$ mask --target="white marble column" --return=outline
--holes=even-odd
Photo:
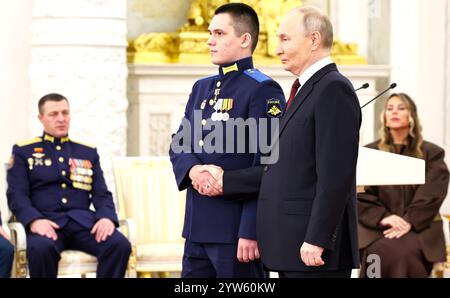
[[[374,7],[371,3],[379,0],[330,0],[330,16],[333,23],[335,38],[336,38],[345,43],[354,43],[358,44],[358,54],[368,58],[368,24],[369,12],[371,18],[374,13]]]
[[[42,128],[36,119],[37,109],[37,102],[42,95],[53,92],[60,93],[66,96],[70,102],[72,117],[70,136],[75,139],[96,145],[99,150],[102,164],[110,189],[113,190],[111,163],[111,157],[126,155],[127,100],[126,95],[127,72],[126,55],[127,38],[126,17],[126,0],[35,0],[32,16],[31,58],[29,72],[31,83],[30,116],[30,128],[34,134],[40,134]]]
[[[446,25],[445,32],[445,42],[446,40],[445,49],[445,67],[446,67],[444,79],[445,88],[444,95],[445,102],[444,117],[444,130],[445,134],[444,147],[446,151],[446,161],[448,166],[450,167],[450,4],[447,0],[446,5],[446,14],[445,21]],[[444,202],[443,206],[441,209],[442,213],[450,214],[450,201],[448,195],[447,198]]]
[[[8,160],[11,155],[12,144],[29,137],[28,126],[28,117],[29,83],[28,77],[29,45],[32,1],[26,1],[0,1],[0,38],[1,42],[0,51],[0,106],[1,104],[0,115],[1,122],[0,129],[0,137],[1,141],[0,152],[1,169],[0,174],[0,210],[2,214],[2,220],[6,223],[8,219],[6,196],[6,174],[3,166]]]

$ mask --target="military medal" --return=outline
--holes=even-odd
[[[93,181],[92,177],[93,173],[92,166],[93,166],[90,160],[87,160],[71,158],[69,160],[70,169],[71,173],[70,178],[73,182],[72,183],[73,187],[76,188],[88,191],[93,190],[91,185]]]
[[[223,101],[223,99],[221,98],[219,98],[214,106],[214,108],[215,112],[213,113],[211,117],[212,121],[221,121],[223,117],[221,110],[222,105]]]
[[[222,100],[221,110],[225,112],[222,115],[221,120],[225,121],[229,120],[230,116],[228,112],[229,111],[232,109],[233,105],[233,99],[231,98],[227,98]]]
[[[206,99],[202,101],[200,108],[203,110],[205,108],[206,104],[207,99],[206,101]]]
[[[46,158],[48,159],[45,159],[44,164],[47,166],[51,166],[52,164],[52,162],[50,158]]]
[[[34,161],[33,158],[29,158],[27,159],[29,166],[29,170],[32,170],[33,168]]]
[[[32,155],[35,159],[34,160],[34,165],[36,166],[40,165],[44,165],[42,158],[46,155],[45,154],[40,152],[35,152],[37,153],[33,153]],[[39,148],[34,148],[37,149],[41,149]]]

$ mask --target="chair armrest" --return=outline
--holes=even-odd
[[[132,249],[128,264],[127,269],[126,277],[133,278],[137,277],[136,266],[137,262],[136,257],[136,243],[137,239],[136,230],[136,225],[134,221],[135,220],[130,219],[126,218],[128,219],[121,219],[119,222],[120,227],[124,227],[126,229],[121,229],[121,231],[128,239],[131,245]]]
[[[128,239],[130,241],[131,245],[135,245],[137,240],[136,229],[136,225],[134,221],[134,220],[128,218],[126,219],[121,219],[119,222],[120,228],[123,227],[126,229],[121,229],[121,233],[122,231]]]
[[[14,243],[16,247],[16,250],[26,250],[26,234],[24,226],[21,223],[17,222],[11,222],[13,223],[8,223],[8,226],[12,233],[11,234]]]

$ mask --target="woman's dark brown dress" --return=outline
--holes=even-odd
[[[379,255],[381,262],[381,277],[428,277],[431,271],[433,263],[445,261],[446,255],[445,240],[439,210],[447,193],[449,181],[449,172],[444,160],[445,151],[435,144],[424,141],[422,148],[426,165],[426,181],[424,185],[370,186],[365,187],[365,193],[358,193],[358,210],[359,222],[358,226],[359,246],[361,253],[361,267],[360,276],[365,278],[367,267],[373,262],[366,263],[367,257],[372,254]],[[412,227],[409,233],[398,239],[388,239],[383,236],[383,230],[387,229],[378,224],[382,219],[393,214],[400,216],[410,223]],[[379,140],[366,146],[373,149],[378,149]],[[404,148],[398,148],[401,155]]]

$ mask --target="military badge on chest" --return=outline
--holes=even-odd
[[[225,121],[229,120],[230,116],[228,112],[233,108],[233,99],[231,98],[219,98],[215,104],[214,107],[214,112],[211,116],[211,120],[214,121]]]
[[[27,159],[29,170],[33,170],[34,167],[44,166],[51,166],[52,163],[50,158],[45,158],[45,156],[44,149],[40,147],[35,147],[33,150],[34,152],[31,157]]]
[[[234,100],[231,98],[218,98],[219,95],[221,91],[220,86],[221,88],[221,82],[219,81],[217,82],[216,83],[216,87],[214,91],[214,99],[210,99],[209,101],[209,105],[213,107],[214,111],[211,116],[211,120],[214,121],[228,121],[230,118],[229,111],[233,108],[233,104]],[[204,111],[206,104],[207,100],[203,100],[200,107],[202,111],[203,109]]]
[[[92,190],[93,175],[92,164],[90,160],[70,158],[69,160],[70,170],[70,179],[72,182],[74,188],[90,191]]]

